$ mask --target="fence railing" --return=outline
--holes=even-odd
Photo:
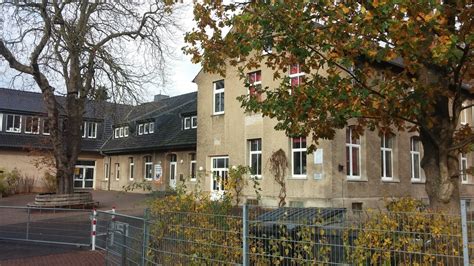
[[[325,265],[330,264],[371,265],[469,265],[469,253],[474,236],[474,213],[469,210],[464,202],[464,214],[454,215],[420,212],[360,211],[356,212],[333,208],[285,208],[250,206],[243,206],[226,213],[218,211],[210,213],[199,211],[168,211],[153,215],[146,213],[144,217],[136,217],[108,212],[98,212],[98,231],[97,246],[107,251],[107,260],[110,265],[172,265],[234,264],[253,265]]]
[[[41,208],[25,206],[0,206],[0,239],[56,244],[72,245],[77,246],[90,246],[91,242],[91,229],[90,220],[91,212],[87,210],[52,208]]]

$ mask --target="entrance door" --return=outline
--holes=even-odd
[[[176,184],[177,166],[177,161],[176,163],[177,157],[174,153],[170,157],[170,167],[169,184],[170,188],[174,189],[176,188]]]
[[[92,189],[93,187],[95,171],[95,162],[93,161],[78,161],[78,163],[75,168],[74,177],[74,188],[81,189]]]

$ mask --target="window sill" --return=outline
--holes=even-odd
[[[192,179],[191,177],[190,182],[197,182],[197,179],[196,178]]]
[[[368,180],[364,178],[360,177],[358,177],[346,176],[346,180],[350,182],[367,182]]]
[[[220,112],[218,113],[214,113],[210,116],[213,117],[220,116],[224,115],[224,112]]]
[[[414,184],[425,184],[426,182],[422,180],[412,179],[411,178],[411,183]]]
[[[381,181],[384,183],[400,183],[400,180],[399,180],[395,178],[387,178],[381,177]]]

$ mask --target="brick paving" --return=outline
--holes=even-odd
[[[0,266],[57,266],[67,266],[80,266],[85,265],[89,266],[98,265],[105,265],[105,257],[103,252],[97,251],[76,251],[74,252],[66,253],[33,257],[15,259],[0,261]]]

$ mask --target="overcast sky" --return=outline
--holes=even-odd
[[[151,84],[145,87],[147,94],[143,97],[145,101],[152,101],[155,94],[164,94],[173,96],[198,90],[197,87],[192,81],[200,69],[200,65],[192,64],[189,56],[185,56],[181,50],[184,45],[184,36],[185,32],[191,30],[194,24],[192,10],[193,12],[192,0],[184,0],[184,4],[180,5],[180,12],[179,17],[181,20],[177,22],[181,25],[183,32],[177,33],[171,46],[173,54],[173,57],[166,61],[167,77],[165,86],[153,85]],[[19,81],[17,77],[15,85],[11,85],[12,77],[19,73],[10,69],[9,71],[5,64],[2,68],[7,71],[0,73],[0,87],[7,87],[17,89],[34,90],[39,91],[39,90],[31,79]],[[0,32],[2,32],[3,23],[2,19],[8,19],[8,17],[0,16]],[[131,51],[133,57],[134,50],[133,47]],[[136,55],[140,56],[144,55]]]

